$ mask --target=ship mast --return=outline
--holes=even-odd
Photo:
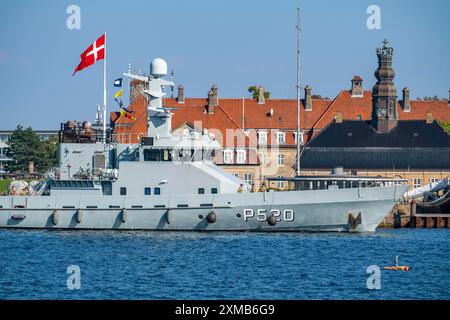
[[[300,8],[297,8],[297,22],[296,26],[297,34],[297,80],[296,87],[297,109],[297,123],[296,146],[297,158],[296,169],[296,175],[299,176],[300,174],[300,88],[301,90],[300,83],[300,35],[301,31],[300,20]]]

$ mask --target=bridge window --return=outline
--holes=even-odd
[[[203,188],[198,188],[198,194],[204,194],[205,193],[205,189]]]
[[[120,195],[126,195],[127,194],[127,190],[126,187],[120,187]]]
[[[217,194],[218,193],[218,189],[216,188],[211,188],[211,194]]]
[[[159,149],[144,149],[144,161],[161,161],[161,153]]]
[[[144,192],[145,195],[151,195],[151,188],[149,187],[145,187]]]
[[[154,195],[160,195],[160,191],[161,192],[159,187],[155,187],[154,190]]]

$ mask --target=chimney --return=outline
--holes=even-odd
[[[264,89],[264,88],[261,84],[258,88],[258,92],[257,103],[260,104],[265,104]]]
[[[351,92],[351,96],[354,97],[363,97],[363,89],[362,85],[363,79],[359,76],[354,76],[351,81],[352,83]]]
[[[31,175],[35,174],[34,173],[34,161],[29,161],[28,166],[28,173]]]
[[[217,105],[218,107],[218,87],[214,84],[208,93],[208,98],[207,113],[210,114],[214,114],[214,109]]]
[[[342,112],[338,111],[337,110],[335,117],[335,122],[338,123],[342,123],[343,121],[343,117]]]
[[[305,111],[312,111],[312,104],[311,91],[311,87],[308,85],[307,85],[304,90],[305,90],[305,96],[304,105]]]
[[[433,122],[433,116],[431,112],[428,112],[426,115],[426,123],[428,124],[432,124]]]
[[[403,94],[402,107],[404,112],[410,112],[411,110],[409,94],[410,92],[408,88],[406,87],[402,90]]]
[[[181,84],[177,87],[178,91],[177,101],[179,104],[183,104],[185,103],[184,86]]]

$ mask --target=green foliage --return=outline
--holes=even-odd
[[[7,194],[8,187],[12,180],[10,179],[0,179],[0,195],[1,195]]]
[[[38,135],[29,127],[25,129],[19,125],[11,136],[8,142],[9,147],[7,150],[7,156],[15,160],[10,162],[9,161],[7,169],[10,172],[28,172],[28,166],[30,161],[34,161],[34,170],[38,173],[44,173],[49,168],[55,166],[56,162],[56,154],[57,142],[54,138],[47,141],[42,141]]]
[[[442,127],[447,134],[450,134],[450,122],[447,122],[441,121],[439,122]]]
[[[442,98],[440,98],[436,95],[435,95],[432,97],[428,96],[424,97],[418,97],[417,100],[422,101],[445,101],[448,99],[444,98],[440,99]]]
[[[256,86],[251,86],[248,88],[248,92],[252,94],[252,98],[255,99],[259,98],[258,97],[258,87]],[[270,97],[270,92],[266,91],[264,91],[264,97],[265,99],[269,99]]]

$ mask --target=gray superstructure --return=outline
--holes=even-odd
[[[0,227],[67,229],[134,229],[157,230],[214,230],[227,231],[244,230],[267,231],[374,231],[393,205],[408,189],[397,180],[372,179],[350,176],[310,177],[299,177],[292,179],[297,191],[245,193],[237,192],[244,182],[215,165],[213,161],[215,154],[221,150],[220,145],[208,131],[171,135],[171,110],[163,107],[164,87],[175,85],[170,81],[164,80],[163,76],[167,73],[167,66],[162,59],[155,59],[151,65],[151,76],[142,76],[129,73],[123,75],[144,83],[148,106],[148,134],[137,144],[122,144],[105,141],[93,141],[89,143],[66,142],[63,138],[58,150],[58,168],[48,172],[31,196],[0,196]]]

